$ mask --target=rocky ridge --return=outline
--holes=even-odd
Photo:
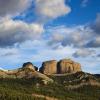
[[[86,73],[81,71],[81,65],[79,63],[75,62],[70,59],[63,59],[59,61],[58,62],[55,60],[47,61],[42,63],[42,67],[41,67],[38,72],[38,68],[31,63],[32,62],[27,62],[22,65],[22,67],[14,70],[0,70],[0,78],[9,78],[18,79],[16,78],[24,79],[22,78],[26,79],[30,79],[30,78],[42,80],[40,81],[44,84],[46,84],[56,82],[58,81],[55,79],[58,79],[59,80],[58,84],[60,82],[64,82],[60,84],[64,84],[69,83],[67,84],[78,83],[74,85],[74,86],[78,85],[76,86],[85,85],[89,84],[96,85],[100,86],[98,79],[98,77],[91,74]],[[54,79],[51,77],[56,77],[58,78]]]
[[[46,61],[42,63],[42,66],[39,70],[38,72],[38,67],[34,66],[31,62],[27,62],[22,65],[22,67],[14,70],[0,70],[0,77],[7,77],[11,76],[9,77],[20,78],[32,78],[34,75],[34,73],[44,74],[47,75],[58,74],[73,73],[81,71],[81,65],[79,63],[75,62],[70,59],[63,59],[59,61],[54,60]]]

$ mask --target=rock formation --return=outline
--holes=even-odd
[[[53,81],[54,80],[45,75],[37,71],[39,69],[30,62],[25,62],[27,63],[24,63],[22,67],[14,70],[10,70],[4,71],[6,70],[0,70],[0,78],[15,78],[13,79],[17,78],[21,79],[22,78],[29,79],[30,78],[34,78],[38,80],[38,79],[42,81],[40,82],[44,84],[52,83]]]
[[[59,74],[70,73],[74,73],[80,71],[81,71],[81,65],[80,64],[69,59],[63,59],[58,62],[55,60],[43,62],[41,69],[40,67],[40,72],[43,72],[41,73],[49,75],[52,74]]]
[[[72,73],[76,72],[81,71],[81,65],[80,64],[69,59],[64,59],[59,61],[57,66],[58,72],[58,73],[62,74],[67,73]]]
[[[22,68],[25,69],[30,69],[34,71],[36,70],[36,68],[31,62],[27,62],[25,63],[24,63]]]
[[[56,60],[54,60],[43,62],[42,66],[39,71],[41,72],[41,76],[42,74],[42,73],[47,75],[58,74],[73,73],[81,71],[81,66],[80,64],[69,59],[63,59],[57,62]],[[39,73],[38,70],[38,68],[34,66],[31,62],[27,62],[23,64],[22,68],[20,68],[13,70],[3,71],[1,70],[0,72],[0,76],[4,77],[8,77],[11,76],[9,77],[20,78],[32,78],[34,75],[34,73]]]
[[[44,74],[49,74],[47,75],[52,74],[56,74],[57,72],[57,61],[56,60],[53,60],[49,61],[43,62],[41,69],[40,67],[40,72]]]

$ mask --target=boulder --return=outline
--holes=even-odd
[[[49,75],[50,74],[56,74],[57,72],[57,61],[55,60],[50,60],[52,61],[47,61],[42,63],[42,68],[41,66],[40,71],[41,73]]]

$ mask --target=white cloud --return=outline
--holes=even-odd
[[[96,36],[96,37],[91,40],[91,41],[86,44],[86,47],[91,48],[99,48],[100,46],[100,36]]]
[[[49,42],[49,46],[50,44],[53,45],[59,43],[63,46],[72,45],[75,47],[84,47],[88,42],[88,40],[89,42],[94,35],[93,32],[93,30],[88,27],[87,27],[83,25],[84,26],[71,26],[73,27],[60,26],[53,28],[48,29],[48,32],[51,33],[50,41]]]
[[[52,18],[56,18],[60,16],[62,16],[69,13],[71,10],[71,8],[65,4],[65,0],[36,0],[35,4],[36,2],[36,12],[40,15],[44,16],[45,17]]]
[[[8,16],[12,16],[17,15],[24,11],[29,7],[31,0],[0,0],[0,17]]]
[[[15,48],[0,48],[0,51],[1,53],[0,54],[1,59],[2,57],[12,57],[16,55],[19,53],[18,49]],[[1,51],[2,51],[2,52]]]
[[[82,49],[79,49],[72,55],[77,58],[78,57],[88,57],[93,55],[94,53],[95,55],[95,51],[90,49],[84,48],[80,48]]]
[[[41,34],[44,30],[42,25],[36,23],[28,24],[22,21],[15,21],[11,19],[2,19],[4,20],[0,20],[0,46],[10,46],[16,43],[20,43],[25,41],[28,40],[33,40],[38,38],[42,35]]]

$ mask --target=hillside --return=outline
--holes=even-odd
[[[73,69],[70,69],[70,72],[63,73],[47,74],[42,73],[38,71],[36,66],[29,62],[25,63],[24,63],[22,67],[18,69],[14,70],[0,70],[0,100],[99,100],[100,98],[100,75],[98,74],[95,75],[80,71],[74,72],[73,73]],[[67,69],[74,66],[71,65],[73,64],[72,61],[69,65],[69,60],[63,62],[64,66],[65,69]],[[45,63],[47,64],[43,64],[42,67],[44,66],[46,68],[46,71],[49,71],[50,73],[52,67],[53,66],[49,66],[49,61]],[[47,70],[48,66],[50,67],[49,68],[49,70]],[[41,69],[44,70],[43,72],[45,72],[45,70],[45,69]],[[61,69],[63,66],[63,65],[61,65]],[[50,60],[50,65],[51,65],[51,61]],[[67,71],[69,70],[65,70]],[[74,69],[75,71],[75,68]],[[76,69],[77,71],[77,68]]]
[[[79,77],[79,73],[74,74],[61,76],[48,76],[54,80],[54,83],[51,83],[46,85],[42,84],[40,79],[36,78],[26,79],[12,79],[7,78],[3,79],[1,77],[0,82],[0,100],[56,100],[54,99],[45,99],[46,96],[50,97],[55,98],[59,100],[99,100],[100,96],[100,87],[97,83],[98,80],[96,78],[96,83],[95,85],[94,85],[88,82],[90,81],[89,77],[86,78],[84,77],[87,82],[84,83],[86,84],[82,84],[84,82],[78,78],[76,81],[75,77]],[[93,75],[91,78],[94,77]],[[99,80],[100,78],[100,77],[98,78]],[[71,82],[72,79],[72,84]],[[85,83],[89,83],[88,84],[87,84]],[[35,97],[34,95],[35,93]],[[40,97],[39,99],[39,95]]]

